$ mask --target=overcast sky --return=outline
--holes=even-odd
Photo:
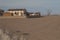
[[[5,10],[9,9],[10,8],[25,8],[29,11],[33,12],[38,11],[42,13],[42,14],[46,14],[47,10],[50,9],[52,13],[56,13],[59,14],[60,12],[60,0],[0,0],[0,8],[4,9]]]

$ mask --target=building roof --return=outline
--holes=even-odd
[[[8,11],[16,11],[23,10],[27,10],[25,9],[8,9]]]

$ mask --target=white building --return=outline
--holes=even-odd
[[[27,9],[9,9],[7,12],[11,13],[13,16],[25,16],[26,10]]]

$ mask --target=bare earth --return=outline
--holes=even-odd
[[[0,18],[0,27],[6,27],[7,29],[12,31],[19,30],[23,32],[26,32],[30,34],[29,36],[29,40],[60,40],[60,16],[45,16],[47,17],[35,18]]]

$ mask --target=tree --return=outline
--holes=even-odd
[[[48,8],[47,13],[48,16],[51,15],[52,10],[50,8],[49,10]]]

